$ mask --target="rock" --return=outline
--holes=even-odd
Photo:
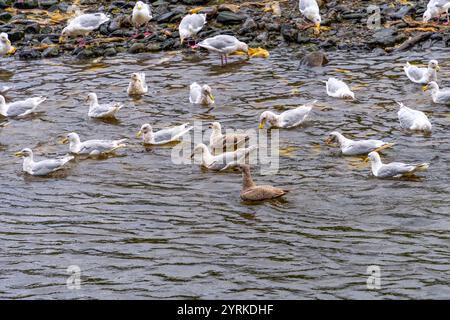
[[[240,10],[239,6],[238,5],[230,4],[220,4],[218,8],[219,11],[230,11],[234,13],[238,13]]]
[[[218,12],[218,11],[217,7],[204,7],[198,12],[201,14],[207,14],[207,19],[210,19],[216,16]]]
[[[161,49],[161,45],[157,43],[150,43],[146,48],[147,50],[153,52],[162,50]]]
[[[168,12],[166,13],[161,15],[157,17],[156,18],[155,20],[159,23],[169,22],[175,15],[175,13],[173,12]]]
[[[297,39],[298,31],[291,26],[293,25],[287,24],[282,24],[280,30],[282,35],[285,41],[290,42],[295,42]]]
[[[58,5],[59,1],[55,0],[40,0],[39,3],[42,8],[47,9],[53,6],[54,6]]]
[[[38,8],[38,1],[36,0],[29,0],[27,1],[15,1],[13,6],[16,8],[21,9],[34,9]]]
[[[394,45],[397,41],[397,30],[390,28],[386,29],[381,29],[376,31],[373,35],[373,39],[370,43],[373,45],[381,45],[385,47],[389,47]]]
[[[46,44],[50,45],[54,43],[50,38],[51,37],[48,37],[44,38],[41,42],[41,44]]]
[[[403,18],[408,15],[411,15],[415,13],[415,8],[410,6],[402,6],[398,11],[390,13],[389,16],[390,18],[394,20],[398,20]]]
[[[173,39],[167,39],[166,42],[165,40],[161,46],[161,50],[165,50],[172,49],[175,43],[175,40]]]
[[[269,37],[267,32],[263,32],[259,34],[256,38],[257,41],[263,42],[268,40],[268,36]]]
[[[0,21],[8,22],[12,17],[12,15],[11,14],[7,12],[4,12],[0,14]]]
[[[248,17],[242,26],[242,27],[238,32],[238,34],[244,34],[252,32],[256,30],[257,29],[257,25],[255,21],[250,17]]]
[[[20,40],[23,39],[23,38],[25,34],[23,31],[17,30],[15,31],[13,31],[8,34],[9,38],[10,41],[15,42]]]
[[[229,24],[239,24],[243,22],[246,19],[245,16],[226,11],[221,11],[223,12],[219,12],[218,17],[217,15],[216,21],[222,24],[228,25]]]
[[[300,62],[299,66],[316,67],[320,67],[326,65],[329,61],[325,53],[321,52],[312,52],[312,53],[305,55],[300,61]]]
[[[79,52],[76,55],[77,58],[80,59],[87,59],[95,57],[95,56],[94,52],[90,49],[82,49],[78,51],[79,50],[75,49],[74,52]]]
[[[32,49],[21,49],[19,53],[19,58],[24,60],[37,59],[41,57],[41,53],[36,50]]]
[[[135,43],[128,49],[129,54],[130,53],[137,53],[144,52],[146,48],[144,44],[142,43],[137,43],[139,42]]]
[[[107,56],[108,57],[117,55],[117,50],[116,52],[115,48],[107,48],[104,52],[104,56]]]
[[[43,53],[42,52],[42,57],[44,58],[48,58],[55,57],[59,56],[59,49],[56,47],[50,47],[46,49],[45,49]]]
[[[24,31],[27,34],[36,34],[40,32],[40,25],[36,23],[31,24],[27,25]]]

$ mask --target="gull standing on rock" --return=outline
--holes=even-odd
[[[229,146],[237,146],[244,142],[248,141],[249,137],[249,134],[229,133],[223,136],[220,122],[214,122],[209,126],[212,130],[210,137],[209,144],[210,142],[209,148],[214,154],[216,150],[221,152]]]
[[[281,128],[292,128],[299,125],[303,123],[308,116],[312,109],[312,107],[316,101],[309,104],[300,106],[294,109],[286,111],[278,115],[270,111],[266,111],[261,114],[259,120],[259,128],[263,130],[265,122],[268,122],[270,127]]]
[[[8,34],[3,32],[4,33],[0,33],[0,57],[5,55],[7,54],[11,54],[15,52],[15,48],[12,46],[10,41],[8,37]]]
[[[180,141],[181,137],[193,129],[193,127],[189,126],[189,122],[181,125],[173,127],[163,129],[154,133],[150,124],[146,124],[142,125],[141,130],[137,133],[137,137],[143,137],[143,143],[150,145],[161,145],[169,143],[175,141]]]
[[[15,153],[15,156],[24,158],[23,163],[23,171],[31,175],[36,176],[44,176],[59,170],[63,169],[63,165],[75,158],[72,156],[68,155],[61,158],[53,159],[48,159],[36,162],[35,163],[32,149],[26,148],[19,152]]]
[[[67,41],[68,38],[73,37],[83,37],[79,42],[79,46],[85,46],[86,42],[83,38],[91,32],[100,27],[103,23],[107,22],[111,19],[103,13],[90,13],[80,15],[69,21],[69,23],[62,31],[60,39],[60,43]]]
[[[191,14],[184,16],[180,23],[179,28],[180,41],[183,45],[184,40],[188,38],[188,47],[190,44],[190,39],[195,38],[198,33],[203,27],[206,23],[206,14]],[[195,40],[194,43],[195,46]]]
[[[434,103],[450,105],[450,89],[440,89],[438,84],[433,81],[423,88],[424,91],[430,90],[431,92],[432,99]]]
[[[239,52],[243,52],[247,54],[247,57],[249,57],[248,54],[249,49],[247,44],[238,40],[236,37],[228,35],[217,35],[217,36],[206,39],[202,41],[197,45],[208,50],[219,53],[221,60],[221,65],[227,64],[227,57],[230,53]]]
[[[349,98],[355,100],[355,95],[350,89],[347,84],[342,81],[332,77],[325,82],[326,84],[326,90],[328,95],[332,97],[341,98],[346,99],[344,98]]]
[[[381,140],[367,139],[369,140],[352,140],[345,137],[339,132],[332,132],[329,137],[326,141],[327,144],[337,141],[341,149],[342,154],[348,156],[362,155],[366,155],[373,151],[380,151],[387,148],[392,147],[395,143],[388,143]]]
[[[440,69],[439,65],[437,60],[430,60],[427,68],[421,68],[411,65],[408,61],[404,67],[404,70],[407,76],[412,82],[420,84],[427,84],[432,81],[437,81],[437,73]]]
[[[240,165],[240,169],[242,172],[243,180],[243,184],[242,189],[240,195],[241,199],[245,201],[260,201],[273,199],[278,198],[283,196],[290,191],[268,185],[256,185],[253,180],[251,174],[250,166],[246,165]]]
[[[429,163],[413,164],[409,164],[394,162],[387,164],[383,164],[379,155],[377,152],[370,152],[367,160],[371,160],[371,169],[374,176],[380,178],[402,177],[403,176],[413,175],[414,173],[427,170],[429,167]]]
[[[81,155],[98,156],[98,155],[111,153],[118,149],[127,146],[123,143],[128,139],[112,140],[89,140],[81,143],[78,133],[70,133],[63,139],[62,143],[70,143],[69,148],[70,152],[74,154]]]
[[[408,130],[417,131],[432,132],[432,126],[427,116],[423,112],[411,109],[405,106],[403,103],[397,102],[400,107],[398,114],[398,118],[400,122],[401,127]]]
[[[212,90],[209,86],[205,84],[201,86],[196,82],[195,82],[190,85],[190,95],[189,99],[190,103],[195,104],[197,104],[210,105],[215,103],[215,99],[213,95],[212,94]]]
[[[309,20],[313,22],[316,28],[315,27],[315,32],[318,33],[320,32],[321,17],[320,14],[319,6],[316,0],[299,0],[299,9],[302,15],[303,15]]]
[[[34,112],[37,107],[47,99],[44,97],[39,97],[29,98],[25,100],[13,102],[7,104],[4,97],[0,94],[0,114],[6,117],[22,117],[30,114]]]
[[[149,5],[141,1],[137,1],[133,9],[131,21],[136,30],[136,33],[132,36],[136,38],[139,34],[138,33],[139,29],[142,25],[146,25],[147,30],[144,34],[145,38],[151,35],[151,32],[148,31],[148,26],[149,22],[152,18],[152,13]]]
[[[219,155],[213,156],[205,144],[201,143],[195,147],[194,151],[191,156],[193,159],[195,155],[200,154],[201,156],[201,165],[206,168],[210,170],[217,171],[222,171],[240,165],[251,152],[257,149],[257,146],[251,146],[247,148],[242,148],[235,150],[237,151],[223,153]]]
[[[145,77],[145,73],[133,73],[131,76],[131,80],[127,89],[127,93],[131,96],[136,95],[143,95],[147,93],[148,91],[148,87],[146,83]]]
[[[450,9],[450,1],[448,0],[430,0],[427,6],[427,10],[425,12],[423,16],[423,22],[426,23],[433,18],[438,18],[438,22],[441,16],[441,15],[445,13],[447,18],[447,24],[450,23],[449,11]]]
[[[92,118],[115,118],[117,113],[123,106],[121,103],[112,103],[99,105],[97,95],[94,93],[89,93],[86,100],[90,104],[89,109],[88,116]]]

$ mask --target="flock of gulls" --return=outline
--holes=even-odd
[[[247,134],[223,134],[220,122],[215,122],[210,125],[212,130],[208,146],[202,143],[196,145],[191,157],[200,156],[202,166],[212,171],[220,171],[235,167],[241,168],[243,179],[241,199],[255,201],[277,198],[287,194],[287,190],[264,185],[260,187],[253,182],[249,165],[243,164],[250,153],[257,149],[257,146],[245,146],[249,139]],[[94,140],[82,141],[77,133],[73,132],[66,135],[62,143],[69,143],[70,154],[60,158],[35,161],[32,150],[28,148],[14,154],[23,158],[23,171],[34,176],[45,176],[61,169],[77,155],[98,156],[112,153],[120,148],[126,147],[126,139],[114,140]],[[380,178],[399,177],[416,173],[427,169],[429,165],[425,163],[417,164],[394,163],[384,164],[378,152],[395,144],[379,140],[351,140],[339,132],[332,132],[326,141],[327,145],[336,142],[340,147],[342,154],[348,156],[367,156],[373,175]],[[180,41],[194,48],[200,47],[219,54],[223,65],[227,63],[229,54],[242,53],[249,55],[249,48],[247,44],[230,35],[218,35],[198,42],[197,35],[206,23],[206,15],[194,13],[184,17],[179,26]],[[437,75],[440,68],[437,60],[431,60],[425,69],[406,63],[404,71],[408,79],[417,84],[424,85],[423,90],[430,90],[433,102],[450,105],[450,89],[439,89]],[[271,111],[264,111],[259,118],[259,129],[270,128],[293,128],[304,123],[314,106],[315,101],[278,114]],[[78,14],[62,31],[60,41],[65,41],[69,38],[82,37],[78,44],[85,45],[84,37],[110,19],[104,13]],[[139,131],[138,135],[146,145],[160,145],[182,140],[182,137],[194,128],[187,123],[181,125],[167,128],[154,132],[150,124],[143,124]],[[7,118],[24,117],[34,112],[40,105],[46,101],[46,97],[33,97],[21,101],[7,102],[3,95],[12,88],[0,86],[0,114]],[[401,127],[409,130],[431,132],[432,126],[428,118],[423,112],[409,108],[399,102],[398,117]],[[89,104],[88,116],[92,118],[116,118],[124,105],[112,102],[100,104],[95,93],[88,93],[85,103]],[[216,102],[210,85],[193,82],[190,86],[189,100],[192,104],[211,105]],[[132,21],[137,33],[143,25],[146,29],[146,34],[151,33],[149,25],[152,18],[150,7],[139,0],[132,11]],[[335,98],[356,100],[355,95],[347,84],[337,78],[330,78],[325,83],[325,90],[328,95]],[[299,0],[299,11],[320,30],[321,18],[316,0]],[[145,78],[145,73],[132,73],[127,92],[129,96],[141,96],[149,93]],[[427,11],[424,16],[424,20],[438,17],[449,10],[449,1],[431,0]],[[6,33],[0,33],[0,57],[16,50],[11,44]],[[0,127],[7,125],[3,123]]]

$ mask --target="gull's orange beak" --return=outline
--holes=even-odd
[[[22,157],[24,154],[21,152],[17,152],[13,154],[15,155],[13,156],[18,157]]]
[[[142,135],[143,134],[142,130],[139,130],[136,135],[137,138],[140,138]]]
[[[424,86],[423,85],[422,89],[424,92],[428,90],[429,90],[429,89],[428,85]]]
[[[63,138],[60,142],[62,144],[67,144],[69,141],[67,137]]]

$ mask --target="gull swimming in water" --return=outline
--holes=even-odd
[[[428,85],[424,87],[424,91],[430,90],[431,92],[432,99],[434,103],[450,105],[450,89],[440,89],[438,84],[433,81],[428,84]]]
[[[261,114],[259,120],[259,128],[263,129],[266,122],[268,123],[270,127],[281,128],[292,128],[299,125],[303,123],[308,116],[312,109],[312,107],[316,101],[309,104],[300,106],[294,109],[286,111],[278,115],[270,111],[266,111]]]
[[[8,37],[8,34],[3,32],[4,33],[0,33],[0,56],[3,56],[7,54],[10,54],[15,52],[15,48],[12,46],[10,41]]]
[[[228,35],[217,35],[217,36],[206,39],[202,41],[197,45],[208,50],[219,53],[221,59],[221,63],[222,67],[224,63],[224,60],[227,65],[227,58],[228,54],[240,51],[244,52],[248,55],[249,48],[247,44],[238,40],[236,37]]]
[[[387,164],[383,164],[379,155],[377,152],[370,152],[367,159],[371,161],[371,169],[374,176],[380,178],[400,177],[405,176],[411,175],[417,172],[426,170],[430,167],[428,163],[414,164],[409,164],[394,162]]]
[[[427,10],[425,12],[423,16],[423,22],[427,23],[427,22],[433,18],[438,18],[438,21],[441,16],[441,15],[445,13],[447,17],[447,23],[450,23],[449,11],[450,7],[450,1],[448,0],[430,0],[427,6]]]
[[[147,29],[149,21],[152,19],[152,13],[149,5],[141,1],[137,1],[133,9],[132,14],[132,20],[131,18],[132,23],[136,30],[134,37],[138,37],[138,30],[142,25],[146,25]],[[152,34],[147,31],[144,35],[145,35],[146,37]]]
[[[319,33],[320,31],[321,18],[320,13],[319,6],[316,0],[299,0],[299,9],[302,15],[304,15],[306,18],[314,23],[316,28],[315,29],[316,33]]]
[[[347,84],[342,81],[332,77],[331,77],[325,82],[326,84],[326,90],[328,95],[332,97],[339,98],[350,98],[354,100],[355,100],[355,96],[354,92],[351,91]]]
[[[215,99],[213,95],[212,96],[212,91],[211,87],[205,84],[201,86],[196,82],[195,82],[190,85],[190,95],[189,99],[190,103],[195,104],[197,104],[210,105],[215,103]]]
[[[103,13],[89,13],[80,15],[69,21],[69,23],[62,31],[60,39],[60,43],[64,42],[70,37],[78,37],[80,36],[84,38],[80,42],[81,47],[85,45],[84,37],[91,32],[100,27],[103,23],[107,22],[111,19]]]
[[[25,100],[8,103],[6,103],[5,98],[0,94],[0,114],[6,117],[22,117],[30,114],[34,112],[37,107],[47,99],[44,97],[39,97],[29,98]]]
[[[53,159],[48,159],[36,162],[34,160],[34,156],[32,150],[27,148],[19,152],[15,153],[15,156],[19,157],[23,157],[23,171],[31,175],[36,176],[44,176],[59,170],[63,169],[63,166],[68,162],[74,159],[74,157],[69,155],[65,156],[61,158]]]
[[[327,144],[337,141],[340,147],[341,151],[343,155],[351,156],[360,155],[366,155],[373,151],[380,151],[387,148],[392,147],[395,143],[388,143],[381,140],[367,139],[369,140],[352,140],[345,137],[339,132],[332,132],[329,137],[326,141]]]
[[[222,171],[240,165],[251,152],[257,149],[257,146],[251,146],[247,148],[241,148],[234,151],[227,152],[217,155],[212,155],[210,151],[206,145],[201,143],[195,147],[194,151],[191,156],[192,159],[196,154],[201,154],[201,165],[206,168],[210,170],[217,171]]]
[[[89,107],[88,116],[92,118],[115,118],[117,113],[123,106],[121,103],[112,103],[99,105],[97,95],[94,93],[89,93],[87,97],[87,101],[90,105]]]
[[[423,112],[419,111],[406,107],[403,103],[397,102],[400,107],[398,114],[398,118],[400,122],[401,127],[408,130],[417,131],[432,132],[432,126],[427,116]]]
[[[197,33],[202,29],[206,22],[206,14],[190,14],[185,16],[184,16],[180,23],[179,28],[180,41],[183,45],[184,40],[188,38],[188,45],[190,45],[189,40],[191,38],[196,37]]]
[[[260,201],[273,199],[278,198],[283,196],[290,191],[268,185],[256,185],[252,179],[251,174],[250,167],[247,165],[239,165],[242,172],[243,180],[243,184],[242,189],[240,195],[241,199],[245,201]]]
[[[440,69],[439,65],[437,60],[430,60],[427,68],[421,68],[411,65],[408,61],[404,67],[404,70],[407,76],[412,82],[420,84],[427,84],[432,81],[437,81],[437,73]]]
[[[148,87],[146,83],[145,77],[145,73],[133,73],[131,76],[131,80],[127,89],[127,93],[131,96],[136,95],[143,95],[147,93],[148,91]]]
[[[154,133],[150,124],[144,124],[141,128],[136,137],[143,137],[143,143],[150,145],[160,145],[169,143],[175,141],[180,141],[181,137],[193,129],[193,127],[189,126],[189,122],[181,125],[173,127],[163,129]]]
[[[78,134],[73,132],[68,134],[63,140],[62,143],[70,143],[69,148],[70,152],[74,154],[81,155],[98,156],[98,155],[111,153],[118,149],[127,146],[123,143],[128,139],[112,140],[90,140],[83,142],[81,142]]]
[[[223,135],[221,125],[219,122],[213,122],[210,126],[212,129],[209,142],[209,146],[210,150],[214,153],[218,150],[220,154],[224,149],[227,150],[228,146],[233,146],[231,147],[237,146],[244,142],[248,141],[250,135],[239,133],[230,133]]]

